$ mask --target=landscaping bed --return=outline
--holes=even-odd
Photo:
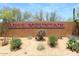
[[[57,44],[57,46],[56,47],[52,47],[52,48],[49,46],[47,42],[48,42],[48,38],[47,37],[43,37],[45,38],[45,41],[36,41],[35,38],[31,38],[29,41],[29,38],[20,38],[22,42],[21,49],[20,49],[16,51],[11,51],[10,48],[10,44],[6,45],[7,46],[0,47],[0,55],[6,56],[4,55],[9,56],[13,56],[14,55],[15,56],[24,55],[28,55],[32,56],[30,55],[34,56],[39,55],[37,56],[41,55],[44,56],[42,55],[49,56],[53,55],[51,56],[56,55],[79,55],[79,53],[73,52],[71,50],[67,49],[67,44],[65,43],[67,43],[69,39],[66,37],[61,38],[63,39],[58,39]],[[37,47],[41,45],[43,45],[41,48],[41,50],[38,50]]]

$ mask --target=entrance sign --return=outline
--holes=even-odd
[[[32,22],[12,22],[11,24],[10,22],[8,28],[11,29],[63,29],[64,27],[63,23],[59,23],[61,22],[58,23],[52,22],[44,22],[46,23],[38,22],[40,23],[36,22],[38,23],[34,22],[36,23]]]

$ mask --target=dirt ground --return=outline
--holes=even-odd
[[[50,47],[47,42],[49,41],[47,40],[49,39],[45,38],[45,41],[36,41],[33,37],[33,39],[24,38],[20,38],[22,39],[22,43],[23,43],[21,47],[22,48],[16,51],[11,52],[10,49],[10,44],[6,45],[7,46],[0,47],[0,55],[3,56],[26,56],[24,55],[29,56],[70,56],[68,55],[74,56],[78,56],[79,54],[79,53],[73,52],[68,49],[66,49],[66,44],[68,40],[68,38],[64,37],[62,39],[58,39],[58,42],[57,47],[53,48]],[[39,51],[38,52],[37,47],[40,43],[41,44],[45,46],[45,49],[41,51]]]

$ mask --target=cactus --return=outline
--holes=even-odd
[[[35,39],[38,41],[44,40],[44,38],[43,38],[46,34],[45,30],[39,30],[36,35]]]

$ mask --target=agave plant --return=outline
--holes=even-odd
[[[10,45],[11,51],[16,51],[14,50],[20,49],[20,47],[22,44],[21,39],[13,38],[12,39],[10,42]]]
[[[76,50],[77,48],[77,42],[75,42],[71,47],[72,52]]]
[[[76,46],[76,49],[75,49],[78,54],[79,50],[79,42],[77,42],[75,46]]]
[[[72,50],[72,45],[73,47],[76,42],[77,42],[75,38],[72,38],[68,41],[67,45],[67,49],[68,48]]]
[[[67,46],[67,48],[71,50],[72,51],[76,51],[78,54],[79,50],[79,42],[76,42],[78,41],[74,38],[72,38],[68,41]]]

